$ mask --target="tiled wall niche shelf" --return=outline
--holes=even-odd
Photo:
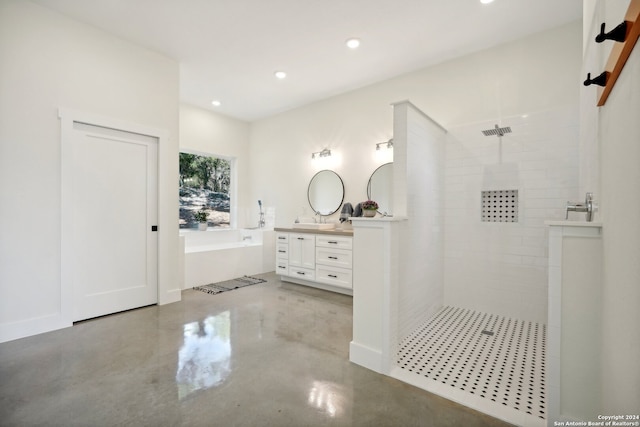
[[[481,198],[482,204],[481,209],[482,213],[481,218],[481,222],[518,222],[518,190],[498,190],[494,191],[481,191]]]
[[[627,23],[627,35],[624,43],[615,42],[611,50],[605,69],[608,73],[608,77],[604,88],[599,88],[598,106],[604,105],[629,57],[635,46],[637,41],[640,36],[640,0],[631,0],[624,19]]]

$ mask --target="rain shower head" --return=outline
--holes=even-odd
[[[491,136],[495,135],[499,137],[505,136],[504,135],[504,134],[512,132],[510,127],[499,127],[496,123],[495,128],[491,129],[483,130],[482,133],[486,136]]]

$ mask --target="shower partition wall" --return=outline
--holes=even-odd
[[[444,243],[444,174],[446,130],[408,101],[394,104],[394,181],[393,188],[395,213],[404,216],[408,219],[406,225],[400,229],[400,250],[398,262],[400,270],[398,286],[398,302],[395,308],[397,320],[397,332],[400,339],[407,336],[442,307],[444,295],[444,276],[443,265]]]
[[[406,101],[394,105],[393,218],[354,219],[354,329],[350,352],[351,361],[388,375],[395,362],[395,353],[401,340],[434,314],[443,306],[443,275],[443,175],[445,130],[412,104]]]

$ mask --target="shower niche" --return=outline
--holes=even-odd
[[[514,190],[505,190],[481,191],[481,222],[518,222],[518,189]]]

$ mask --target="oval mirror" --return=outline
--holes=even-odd
[[[391,162],[382,165],[373,172],[368,182],[367,189],[367,196],[369,200],[373,200],[377,202],[379,207],[377,211],[383,214],[392,215],[393,181],[393,163]]]
[[[308,197],[309,203],[314,212],[324,216],[334,214],[341,206],[344,198],[344,185],[342,180],[338,174],[330,170],[323,170],[316,173],[309,183],[308,192]]]

